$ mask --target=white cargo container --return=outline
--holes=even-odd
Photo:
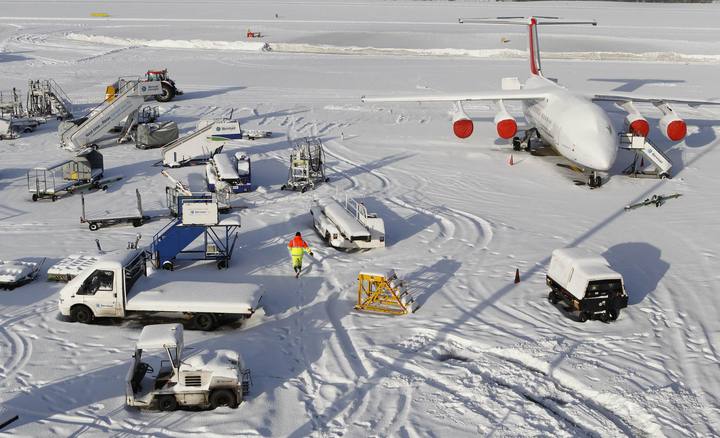
[[[60,291],[59,306],[60,313],[74,321],[90,324],[94,319],[105,317],[123,318],[131,314],[146,313],[161,313],[165,316],[177,316],[181,318],[192,318],[196,326],[203,330],[211,330],[227,319],[249,318],[258,308],[262,294],[258,286],[251,284],[214,282],[211,286],[201,283],[176,281],[168,282],[165,275],[159,272],[147,277],[145,254],[142,250],[131,250],[126,253],[103,258],[76,276]]]
[[[621,309],[627,307],[628,297],[625,291],[622,275],[612,269],[604,258],[579,248],[554,249],[546,278],[546,283],[551,289],[548,298],[554,304],[562,301],[568,304],[568,310],[579,312],[578,316],[579,322],[584,322],[590,319],[600,319],[604,321],[617,320]]]

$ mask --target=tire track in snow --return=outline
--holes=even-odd
[[[45,313],[49,312],[56,307],[56,303],[52,302],[30,307],[24,307],[0,321],[0,338],[4,338],[9,350],[9,356],[1,366],[0,377],[2,377],[2,382],[0,385],[7,388],[11,384],[11,380],[29,361],[32,355],[32,342],[26,337],[21,335],[10,327],[14,325]]]

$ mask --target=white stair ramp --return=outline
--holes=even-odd
[[[160,82],[139,82],[128,87],[120,94],[112,100],[104,102],[95,113],[91,114],[83,123],[71,127],[61,133],[61,147],[74,151],[81,150],[89,146],[102,137],[113,127],[118,124],[144,104],[145,97],[160,94]]]
[[[672,163],[669,158],[665,154],[650,143],[646,137],[635,135],[631,133],[626,133],[621,135],[621,146],[623,149],[630,150],[646,158],[655,166],[656,170],[653,174],[662,177],[666,177],[671,176],[669,172],[672,167]],[[642,169],[633,169],[634,173],[642,173]]]

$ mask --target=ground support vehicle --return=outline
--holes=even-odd
[[[237,352],[229,350],[219,350],[205,354],[193,354],[188,357],[184,355],[183,327],[179,324],[157,324],[144,327],[136,344],[132,364],[126,375],[126,405],[140,408],[155,408],[162,411],[172,411],[180,407],[196,407],[212,409],[223,406],[236,408],[248,393],[251,382],[250,370],[246,368],[241,357]]]

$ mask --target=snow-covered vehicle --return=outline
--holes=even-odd
[[[12,290],[17,287],[21,286],[34,280],[37,276],[39,272],[39,263],[19,261],[8,261],[0,260],[0,289]]]
[[[569,310],[579,312],[578,318],[581,323],[591,319],[599,319],[603,321],[617,320],[621,309],[627,307],[628,297],[625,291],[622,275],[612,269],[603,257],[591,254],[580,248],[554,249],[546,278],[546,283],[551,289],[548,298],[553,305],[563,300],[569,306]]]
[[[177,316],[184,319],[192,318],[196,327],[202,330],[211,330],[228,319],[249,319],[259,306],[262,293],[257,285],[250,284],[213,282],[211,287],[197,282],[169,281],[161,271],[147,277],[146,256],[143,250],[130,250],[126,252],[105,256],[73,278],[60,292],[59,305],[60,313],[76,322],[91,323],[94,319],[104,317],[124,318],[132,314],[145,313],[160,314],[164,316]]]
[[[353,199],[346,197],[345,202],[341,203],[335,200],[331,200],[313,205],[310,210],[313,220],[314,229],[334,248],[352,249],[365,249],[385,247],[385,228],[383,220],[373,213],[368,213],[365,205]]]
[[[157,324],[144,327],[136,344],[132,365],[126,375],[126,404],[133,407],[158,409],[162,411],[172,411],[180,407],[214,408],[224,406],[236,408],[248,393],[250,384],[250,370],[246,368],[241,357],[237,352],[229,350],[220,350],[206,354],[196,354],[189,357],[183,357],[184,340],[182,324]]]
[[[225,186],[233,193],[249,192],[252,188],[251,177],[251,162],[249,157],[245,153],[239,152],[233,153],[220,153],[216,154],[210,159],[206,165],[206,175],[208,190],[211,192],[221,191]]]

